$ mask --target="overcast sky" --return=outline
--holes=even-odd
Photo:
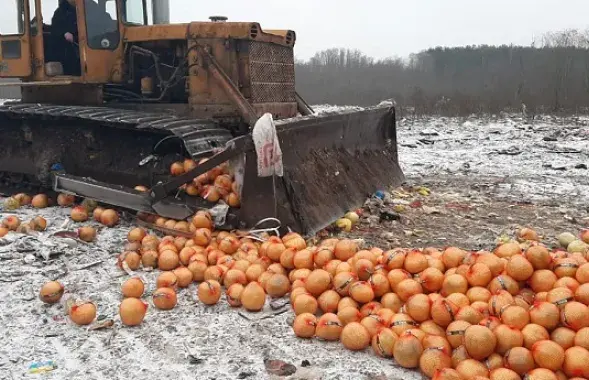
[[[495,44],[510,43],[528,45],[545,32],[576,28],[584,30],[589,27],[589,0],[290,0],[223,0],[211,1],[189,0],[170,0],[172,22],[207,20],[210,15],[227,15],[231,21],[259,21],[263,28],[292,29],[297,32],[296,55],[300,58],[309,58],[317,51],[333,47],[357,48],[374,57],[407,56],[413,52],[439,45],[452,46],[472,44]],[[0,0],[0,4],[9,5],[0,15],[0,31],[6,31],[6,20],[15,17],[13,9],[14,0]],[[53,8],[58,0],[43,0],[46,7]]]
[[[357,48],[374,57],[403,56],[436,45],[496,44],[509,43],[529,45],[534,37],[546,32],[570,28],[585,29],[589,27],[589,0],[294,0],[290,1],[264,0],[220,0],[216,1],[170,0],[172,4],[171,18],[176,21],[188,21],[192,19],[206,19],[209,15],[218,14],[227,16],[232,20],[255,20],[260,22],[263,28],[283,28],[296,30],[297,36],[296,55],[301,58],[308,58],[316,51],[332,47],[344,47]]]

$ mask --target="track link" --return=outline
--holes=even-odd
[[[33,177],[20,173],[4,172],[0,172],[0,195],[9,196],[22,192],[30,194],[45,193],[51,193],[52,189],[44,185]]]
[[[216,121],[182,117],[168,114],[104,107],[71,106],[13,103],[0,106],[0,172],[18,173],[32,177],[45,187],[51,186],[50,173],[56,168],[77,176],[91,177],[102,181],[129,186],[141,184],[149,185],[169,175],[168,169],[171,162],[190,156],[196,159],[206,156],[223,147],[233,136],[229,130]],[[138,164],[144,160],[150,163],[142,166]]]

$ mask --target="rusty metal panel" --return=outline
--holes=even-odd
[[[330,115],[310,116],[277,122],[277,132],[283,154],[284,178],[258,177],[255,152],[248,152],[246,159],[246,180],[243,186],[241,215],[248,226],[265,217],[277,216],[287,227],[310,236],[339,218],[348,211],[361,206],[366,198],[377,190],[399,185],[405,179],[398,160],[394,109],[377,107],[360,111],[347,111]]]
[[[125,42],[143,42],[169,40],[186,40],[187,38],[188,24],[160,24],[162,25],[138,26],[133,26],[125,25],[123,30]]]
[[[295,35],[294,31],[278,31],[268,32],[263,30],[259,23],[255,22],[191,22],[188,28],[189,38],[195,39],[208,38],[233,39],[244,40],[254,40],[262,42],[284,45],[285,46],[294,46]]]

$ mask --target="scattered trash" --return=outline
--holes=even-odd
[[[273,375],[280,376],[289,376],[295,373],[297,369],[294,365],[287,363],[281,360],[270,360],[266,359],[264,363],[267,372]]]
[[[518,155],[522,153],[523,153],[521,149],[515,146],[512,146],[506,149],[503,149],[495,151],[496,154],[503,155]]]
[[[213,218],[215,225],[222,225],[225,223],[227,214],[229,210],[229,206],[223,202],[219,202],[219,203],[209,210],[210,213]]]
[[[204,361],[204,359],[198,357],[188,345],[186,342],[183,342],[183,344],[185,348],[187,353],[187,357],[189,361],[189,363],[194,365],[198,364],[202,364]]]
[[[442,212],[436,208],[435,207],[423,206],[422,209],[424,212],[425,213],[429,215],[436,214],[441,214]]]
[[[53,239],[41,236],[37,237],[26,235],[15,235],[8,235],[2,239],[7,243],[0,245],[0,253],[5,252],[32,253],[36,256],[46,260],[59,255],[69,248],[73,248],[78,244],[70,239]]]
[[[381,211],[380,216],[380,222],[385,221],[389,221],[400,220],[401,218],[399,214],[384,210],[386,211]]]
[[[393,210],[397,213],[402,213],[406,211],[406,207],[404,205],[398,204],[394,206],[393,205]]]
[[[101,322],[100,321],[96,323],[96,324],[89,328],[90,331],[100,330],[112,327],[113,325],[114,327],[114,320],[110,319],[106,320]]]
[[[408,193],[401,189],[400,189],[393,191],[391,194],[397,198],[407,198],[411,197],[411,194]]]
[[[565,165],[552,163],[548,163],[550,164],[544,164],[543,167],[551,169],[560,171],[564,171],[567,169]]]
[[[270,306],[272,310],[277,310],[281,309],[289,304],[289,299],[279,298],[277,299],[275,299],[270,302]]]
[[[31,373],[44,373],[52,371],[58,368],[56,363],[52,360],[48,360],[48,361],[39,362],[35,362],[30,365],[29,364],[28,372]]]
[[[412,208],[421,208],[423,206],[423,202],[419,200],[418,200],[411,202],[409,206]]]
[[[431,145],[435,144],[435,140],[421,139],[418,140],[418,141],[423,144],[426,145]]]
[[[421,195],[425,196],[429,196],[431,192],[431,190],[430,189],[426,187],[421,186],[417,188],[417,192]]]
[[[465,211],[469,211],[473,208],[470,206],[465,204],[453,203],[447,203],[445,206],[446,208],[451,209],[455,209]]]
[[[434,129],[428,129],[426,128],[420,132],[420,135],[425,136],[439,136],[439,132]]]
[[[374,196],[379,199],[384,200],[385,196],[385,192],[381,190],[379,190],[375,192]]]
[[[385,232],[381,234],[381,237],[386,240],[390,242],[390,241],[394,241],[397,240],[397,239],[394,233],[390,232]]]

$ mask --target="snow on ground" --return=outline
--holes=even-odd
[[[218,306],[208,307],[198,303],[194,284],[179,293],[178,307],[170,311],[160,311],[154,308],[150,297],[157,273],[138,272],[148,283],[145,298],[150,304],[146,319],[139,328],[123,328],[117,318],[121,284],[129,276],[115,266],[116,256],[120,253],[131,223],[125,222],[117,228],[100,230],[96,243],[88,244],[50,236],[68,219],[69,209],[53,208],[42,210],[20,209],[13,212],[2,212],[2,217],[14,213],[24,220],[40,213],[50,221],[49,230],[33,240],[15,235],[0,240],[0,281],[4,288],[0,295],[0,335],[4,336],[0,350],[0,379],[37,379],[40,375],[28,374],[28,366],[35,361],[54,360],[58,368],[44,375],[42,379],[123,379],[140,377],[147,380],[170,377],[176,379],[273,379],[265,370],[264,359],[281,359],[298,367],[297,372],[290,378],[309,379],[419,379],[419,373],[398,368],[392,360],[379,359],[369,350],[361,353],[346,351],[340,344],[295,338],[290,327],[293,315],[288,306],[278,310],[287,312],[277,315],[268,303],[262,313],[242,313],[229,308],[223,297]],[[499,196],[520,197],[548,201],[554,196],[571,198],[582,203],[587,201],[587,172],[580,164],[589,165],[587,119],[553,119],[546,116],[531,123],[514,116],[490,120],[471,118],[429,118],[400,120],[398,129],[399,153],[401,164],[408,178],[464,178],[464,182],[491,181]],[[44,306],[37,297],[40,286],[47,281],[57,278],[64,283],[68,291],[80,298],[91,300],[97,304],[99,317],[115,318],[115,328],[93,331],[73,325],[65,315],[63,305]],[[34,253],[49,251],[58,254],[46,262]],[[309,360],[310,367],[301,366],[303,360]],[[71,225],[65,229],[74,230],[78,226]]]
[[[556,197],[580,203],[585,202],[589,196],[589,143],[589,117],[556,118],[548,116],[537,116],[535,120],[524,120],[518,116],[482,119],[476,118],[433,118],[403,119],[399,121],[398,136],[400,164],[408,177],[441,177],[464,178],[465,182],[475,177],[494,181],[499,195],[533,201],[548,201]]]
[[[248,319],[241,316],[236,309],[231,310],[223,297],[216,307],[204,306],[197,301],[195,284],[179,292],[178,306],[170,311],[160,311],[154,308],[149,295],[153,292],[157,272],[137,272],[148,283],[144,299],[150,303],[145,322],[138,328],[121,327],[118,317],[118,305],[121,299],[119,287],[128,276],[116,267],[116,255],[120,253],[131,224],[125,223],[118,228],[102,229],[95,244],[78,243],[47,262],[33,256],[39,248],[28,252],[26,244],[20,243],[25,252],[15,252],[16,244],[3,246],[10,241],[23,239],[14,235],[1,240],[0,253],[2,264],[0,277],[5,289],[0,295],[0,334],[4,337],[0,352],[0,379],[32,379],[40,376],[28,373],[28,366],[35,361],[53,360],[59,367],[45,375],[43,379],[126,379],[140,376],[144,379],[169,378],[182,379],[234,379],[238,378],[265,379],[270,378],[264,367],[264,359],[280,359],[300,367],[292,378],[307,379],[361,379],[381,375],[391,378],[419,379],[418,373],[401,371],[391,360],[380,360],[370,352],[356,353],[344,350],[340,344],[298,339],[293,334],[290,327],[293,316],[289,305],[274,311],[268,303],[262,313],[242,312]],[[73,325],[65,315],[63,305],[44,305],[38,298],[38,292],[43,283],[57,277],[76,298],[91,300],[97,304],[99,315],[117,320],[114,329],[94,331]],[[12,212],[24,220],[40,213],[52,222],[49,230],[30,245],[43,248],[42,242],[57,244],[61,238],[48,238],[67,220],[69,208],[52,208],[43,210],[22,209]],[[302,360],[309,360],[311,367],[301,367]],[[103,262],[86,269],[79,269],[98,261]]]

